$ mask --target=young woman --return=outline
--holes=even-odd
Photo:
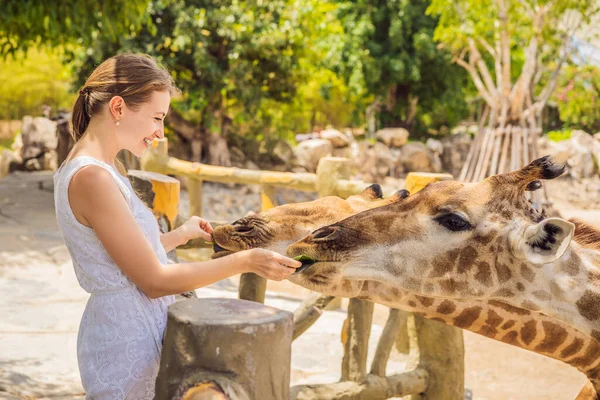
[[[55,174],[55,204],[58,223],[71,256],[77,277],[82,288],[91,294],[81,321],[78,338],[78,364],[87,399],[153,399],[168,305],[173,303],[175,294],[195,289],[243,272],[254,272],[268,279],[281,280],[287,278],[301,263],[265,249],[253,249],[206,262],[167,264],[166,252],[196,237],[210,239],[212,231],[210,224],[198,217],[193,217],[178,229],[165,234],[160,233],[156,219],[135,194],[127,178],[120,174],[114,164],[117,153],[124,148],[138,156],[148,147],[153,139],[164,137],[163,123],[169,109],[171,95],[175,90],[171,75],[147,55],[123,54],[108,59],[95,69],[80,91],[72,112],[72,130],[76,142],[70,154]]]

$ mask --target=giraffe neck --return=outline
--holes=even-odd
[[[597,340],[600,340],[600,252],[596,250],[582,247],[574,242],[561,258],[554,263],[541,266],[535,272],[535,278],[519,298],[523,301],[517,305],[513,299],[503,298],[501,292],[496,299],[531,310],[538,311],[563,322],[574,329],[586,334]]]
[[[427,318],[464,329],[515,346],[556,359],[576,368],[587,376],[600,394],[600,343],[586,334],[560,321],[538,312],[512,306],[499,301],[477,301],[453,300],[421,296],[400,290],[388,284],[372,281],[365,281],[360,297],[374,302],[420,314]]]

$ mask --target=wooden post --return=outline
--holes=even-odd
[[[261,303],[264,303],[267,281],[265,278],[253,273],[243,273],[240,278],[239,291],[238,298],[245,300],[249,300]],[[265,211],[279,205],[275,196],[275,187],[270,185],[262,185],[261,190],[261,211]]]
[[[371,374],[384,377],[386,374],[386,369],[388,360],[395,341],[396,341],[400,332],[403,332],[407,337],[406,322],[408,313],[398,309],[390,308],[388,319],[378,343],[377,349],[372,363]],[[407,350],[404,353],[409,353],[410,346],[406,346]],[[408,344],[408,339],[404,342]]]
[[[427,389],[423,393],[411,396],[411,400],[464,400],[465,396],[464,389],[464,350],[463,331],[457,328],[414,315],[414,327],[417,337],[419,353],[419,368],[425,369],[429,374]]]
[[[435,173],[415,172],[411,172],[407,175],[406,182],[406,190],[408,190],[412,195],[421,190],[430,183],[435,182],[447,180],[452,180],[453,178],[452,174],[442,173]]]
[[[188,178],[187,182],[187,186],[189,199],[189,216],[197,216],[201,217],[203,214],[203,195],[202,193],[203,181],[196,179]]]
[[[169,306],[167,326],[156,385],[156,400],[170,400],[186,394],[188,399],[196,399],[193,389],[204,395],[209,390],[216,391],[215,397],[197,397],[202,398],[219,399],[218,389],[223,390],[226,399],[269,400],[290,399],[291,342],[293,327],[292,313],[253,302],[231,299],[186,299]],[[219,389],[214,386],[202,387],[202,383],[216,383]]]
[[[348,316],[344,323],[342,330],[342,342],[344,346],[344,354],[342,362],[342,372],[341,381],[347,380],[358,382],[362,382],[366,376],[366,365],[368,350],[368,343],[371,331],[374,303],[368,301],[351,298],[349,302],[348,312]]]
[[[153,212],[158,219],[165,218],[168,225],[165,232],[174,229],[175,225],[175,220],[177,216],[180,192],[180,182],[176,179],[160,174],[152,172],[136,170],[129,170],[128,175],[132,186],[138,195],[142,200]]]

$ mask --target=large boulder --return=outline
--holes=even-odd
[[[402,163],[406,172],[440,172],[435,170],[435,168],[432,155],[424,144],[420,142],[410,142],[401,147],[402,153]]]
[[[31,159],[40,157],[46,152],[50,150],[56,150],[58,142],[57,133],[57,122],[44,117],[38,117],[34,118],[30,116],[24,116],[21,132],[23,146],[21,150],[21,156],[25,163]]]
[[[407,143],[409,135],[408,129],[400,128],[385,128],[376,132],[376,138],[387,146],[390,147],[394,147],[398,148],[402,146]]]
[[[392,150],[382,143],[378,142],[372,145],[367,142],[361,142],[359,145],[359,152],[358,157],[353,158],[361,179],[367,182],[382,183],[385,177],[391,174],[395,176],[398,162],[398,154],[393,153]]]
[[[465,162],[472,143],[472,139],[470,135],[466,133],[461,133],[459,134],[453,134],[442,138],[443,151],[441,155],[442,170],[448,172],[456,179],[459,177],[462,168]]]
[[[296,147],[295,152],[299,166],[304,167],[309,172],[315,172],[319,161],[322,157],[331,156],[333,151],[333,145],[329,140],[323,139],[310,139],[302,142]]]
[[[320,137],[323,139],[329,140],[332,144],[334,148],[340,148],[347,147],[351,142],[350,138],[343,133],[338,130],[334,129],[327,129],[320,132]]]

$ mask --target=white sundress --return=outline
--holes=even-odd
[[[86,399],[103,400],[146,400],[154,398],[155,382],[158,371],[163,334],[167,318],[167,307],[175,301],[174,295],[151,300],[122,272],[106,251],[93,230],[77,221],[70,207],[68,199],[68,187],[72,177],[81,168],[88,165],[96,165],[108,170],[115,179],[135,218],[162,264],[168,264],[167,256],[160,240],[160,230],[153,214],[136,195],[127,178],[119,174],[115,168],[90,156],[76,156],[54,173],[54,197],[57,220],[72,260],[76,276],[81,287],[90,294],[79,328],[77,347],[78,364],[83,386],[86,392]]]

